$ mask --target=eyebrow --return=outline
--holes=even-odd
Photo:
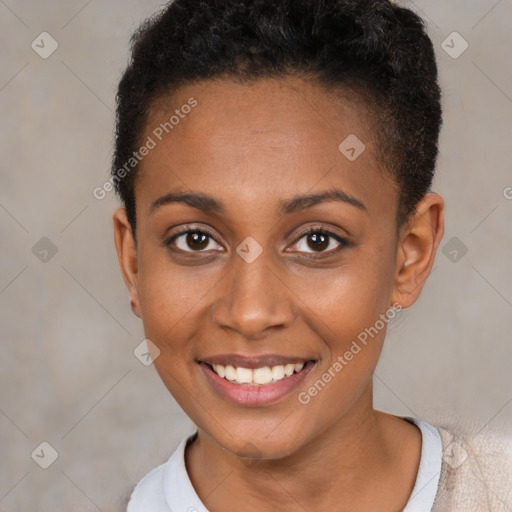
[[[280,201],[279,206],[281,213],[286,214],[290,214],[297,211],[313,207],[321,203],[329,201],[333,201],[345,203],[353,206],[368,214],[368,210],[363,202],[339,189],[332,189],[320,193],[298,196],[292,198],[287,200]],[[181,193],[169,193],[155,200],[151,205],[150,210],[150,214],[162,206],[174,203],[181,203],[202,211],[206,213],[226,214],[226,209],[223,203],[212,197],[202,193],[193,193],[183,192]]]

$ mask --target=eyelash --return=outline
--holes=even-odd
[[[351,245],[348,240],[323,227],[311,226],[298,231],[296,241],[293,245],[295,245],[305,236],[311,234],[320,234],[325,235],[337,241],[340,245],[339,247],[326,251],[307,253],[310,257],[315,257],[315,254],[322,256],[323,254],[330,255],[336,253],[347,247]]]
[[[333,250],[317,252],[317,255],[331,254],[336,253],[352,245],[348,240],[322,227],[311,226],[298,231],[296,241],[291,245],[295,245],[305,236],[311,234],[320,234],[325,235],[334,239],[341,245]],[[205,235],[212,239],[217,243],[219,243],[210,232],[202,228],[196,228],[190,225],[187,225],[180,231],[174,234],[165,241],[165,244],[168,248],[178,238],[185,234],[194,233]],[[197,253],[208,252],[206,251],[183,251],[178,249],[179,252],[192,253]],[[305,253],[314,258],[315,257],[315,252]]]

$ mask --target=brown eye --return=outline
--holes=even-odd
[[[294,245],[295,250],[299,252],[311,253],[328,253],[335,252],[345,246],[349,245],[347,241],[332,232],[317,228],[311,228],[300,233],[300,239]]]
[[[315,251],[322,251],[326,249],[329,245],[329,236],[322,233],[313,233],[306,236],[308,247],[312,248]]]
[[[188,247],[195,250],[204,250],[208,245],[208,239],[209,239],[208,235],[200,232],[191,232],[186,234],[185,241]]]
[[[191,253],[192,252],[204,252],[209,249],[219,250],[215,248],[216,242],[208,232],[196,229],[194,230],[189,229],[189,230],[181,232],[171,237],[165,244],[174,250],[174,245],[179,251]],[[212,241],[214,245],[211,248]]]

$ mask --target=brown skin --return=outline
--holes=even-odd
[[[211,512],[243,508],[244,512],[337,510],[356,512],[401,510],[407,502],[415,482],[421,451],[421,432],[403,419],[372,409],[372,377],[385,339],[385,328],[306,406],[298,402],[297,393],[305,391],[347,351],[354,339],[397,302],[405,309],[415,302],[430,271],[444,230],[444,200],[431,192],[418,204],[416,216],[396,234],[397,186],[379,162],[371,113],[349,94],[337,95],[294,77],[242,85],[220,80],[187,86],[150,113],[144,138],[193,96],[199,105],[141,161],[136,189],[137,247],[123,208],[114,213],[115,240],[123,276],[130,291],[133,312],[142,319],[146,336],[162,351],[154,363],[162,381],[198,428],[198,439],[186,448],[186,467],[196,491]],[[273,353],[316,360],[316,365],[297,391],[275,403],[261,407],[246,407],[226,401],[211,388],[196,360],[227,353],[257,355]],[[298,195],[316,193],[336,187],[364,202],[367,212],[346,203],[330,201],[286,215],[278,213],[278,201]],[[181,203],[168,204],[150,213],[150,204],[159,197],[175,190],[201,192],[214,197],[226,205],[226,214],[206,213]],[[201,247],[183,236],[169,248],[164,241],[187,223],[209,231],[213,236]],[[354,245],[343,246],[332,237],[320,250],[310,235],[296,235],[305,225],[327,229]],[[366,151],[352,163],[339,152],[338,145],[352,132],[366,144]],[[249,265],[235,250],[250,235],[263,247],[263,253]]]

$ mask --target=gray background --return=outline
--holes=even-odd
[[[120,74],[127,61],[128,37],[141,21],[163,3],[143,0],[71,1],[0,0],[0,104],[1,142],[0,233],[1,237],[0,294],[1,357],[0,362],[0,511],[123,510],[123,499],[146,472],[166,460],[184,435],[193,431],[193,426],[162,385],[153,367],[145,367],[132,353],[144,338],[141,322],[132,314],[114,249],[111,216],[117,204],[113,194],[99,202],[91,193],[107,179],[112,147],[114,95]],[[435,190],[446,198],[446,231],[434,270],[416,306],[403,312],[390,328],[375,380],[375,407],[397,414],[416,416],[439,424],[463,418],[471,428],[490,429],[512,423],[511,345],[510,336],[512,297],[512,199],[512,177],[510,156],[512,100],[510,55],[512,48],[512,0],[402,1],[426,18],[437,52],[444,97],[445,120]],[[44,440],[54,447],[59,457],[48,469],[41,469],[30,455]],[[43,30],[51,34],[60,47],[45,60],[30,47]],[[456,51],[461,45],[448,37],[456,30],[469,44],[468,50],[455,60],[441,47],[445,38]],[[58,249],[43,260],[46,236]],[[469,250],[459,261],[453,261],[455,247],[460,258],[463,245]]]

